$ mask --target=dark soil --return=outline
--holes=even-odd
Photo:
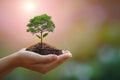
[[[26,49],[28,51],[36,52],[37,53],[43,55],[54,54],[58,55],[62,54],[62,50],[57,49],[45,43],[40,44],[42,43],[38,43],[36,44],[31,46]]]

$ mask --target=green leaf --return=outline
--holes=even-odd
[[[44,32],[48,31],[49,32],[53,32],[55,27],[55,25],[53,21],[50,19],[53,17],[46,15],[48,14],[41,14],[43,15],[36,16],[29,20],[29,21],[27,25],[28,29],[27,32],[38,33],[41,31]],[[45,37],[49,34],[44,34],[46,35],[44,35],[40,37]],[[39,26],[40,25],[42,26]]]
[[[44,35],[43,33],[43,38],[47,36],[48,34],[49,33],[45,33]]]
[[[36,34],[36,35],[40,40],[41,38],[41,36]]]

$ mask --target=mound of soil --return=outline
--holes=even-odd
[[[54,54],[58,55],[62,54],[62,50],[57,49],[45,43],[40,44],[42,43],[38,43],[36,44],[31,46],[26,49],[27,51],[31,51],[39,54],[42,55]]]

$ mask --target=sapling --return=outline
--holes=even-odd
[[[40,40],[41,38],[41,48],[43,43],[43,38],[47,36],[49,32],[53,32],[55,27],[55,26],[52,20],[51,21],[51,16],[46,15],[48,14],[44,14],[42,15],[33,17],[35,18],[30,19],[29,23],[27,24],[28,30],[27,28],[27,32],[31,32],[32,34],[36,34],[36,35]]]
[[[34,18],[30,19],[28,24],[27,25],[28,29],[27,27],[27,32],[31,32],[31,33],[36,35],[39,39],[41,39],[40,43],[38,43],[27,48],[26,50],[31,51],[44,55],[50,54],[54,54],[58,55],[62,54],[62,50],[57,49],[45,43],[43,43],[43,38],[45,38],[48,34],[49,32],[53,32],[55,28],[55,26],[52,20],[51,21],[51,16],[48,16],[47,14],[43,14],[39,16],[35,16]]]

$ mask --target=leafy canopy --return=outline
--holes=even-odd
[[[27,28],[27,32],[30,32],[34,34],[35,33],[41,32],[42,31],[43,32],[48,31],[49,32],[53,32],[53,31],[55,27],[55,26],[52,20],[51,21],[51,16],[48,16],[47,14],[43,14],[39,16],[35,16],[34,18],[30,19],[28,25],[27,23],[28,30]]]

